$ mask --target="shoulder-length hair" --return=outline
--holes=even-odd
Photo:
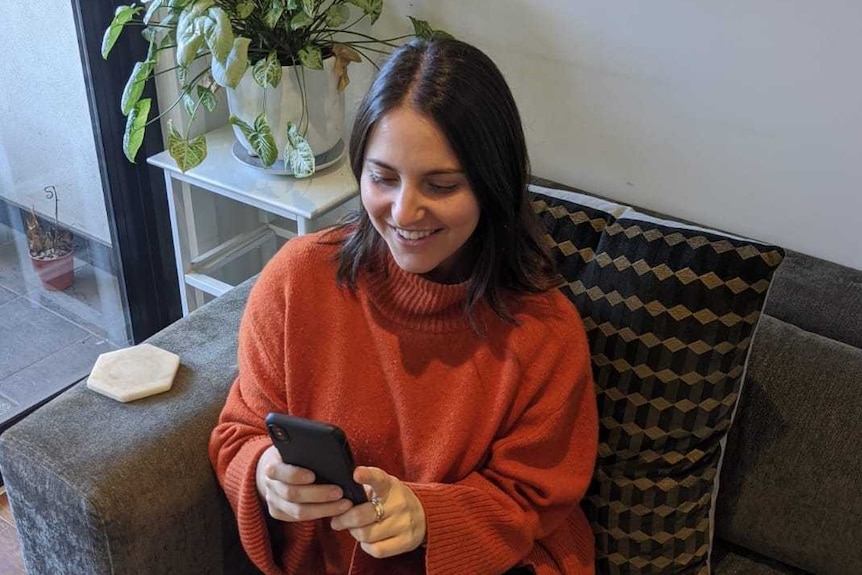
[[[396,49],[380,71],[357,111],[349,145],[351,167],[356,179],[360,183],[368,139],[380,119],[389,112],[402,106],[407,106],[433,120],[447,138],[477,198],[480,209],[479,223],[464,251],[474,257],[465,311],[472,323],[477,304],[484,300],[500,318],[515,323],[506,303],[506,295],[514,293],[537,293],[558,285],[553,263],[542,240],[543,229],[529,202],[527,189],[530,177],[529,160],[520,116],[512,94],[500,71],[488,56],[473,46],[454,39],[420,40],[416,39]],[[357,276],[363,268],[373,270],[385,243],[373,227],[363,206],[342,225],[351,230],[343,239],[337,255],[338,265],[337,280],[355,290]]]

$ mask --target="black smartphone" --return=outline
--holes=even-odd
[[[354,460],[345,433],[335,425],[280,413],[269,413],[265,420],[270,436],[282,459],[286,463],[309,469],[315,473],[315,483],[336,485],[342,488],[344,497],[356,504],[365,503],[367,499],[364,488],[353,480]]]

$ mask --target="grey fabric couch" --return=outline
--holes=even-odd
[[[88,391],[81,382],[0,436],[0,465],[21,539],[28,574],[239,574],[255,572],[239,546],[233,515],[216,482],[207,457],[207,441],[236,371],[236,335],[252,279],[151,338],[150,343],[179,354],[183,362],[171,391],[125,405]],[[712,571],[718,575],[769,575],[807,572],[826,575],[862,573],[862,426],[862,273],[791,251],[777,274],[754,344],[735,422],[729,435],[717,503]]]

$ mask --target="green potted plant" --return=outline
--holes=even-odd
[[[58,196],[53,186],[48,186],[45,190],[47,197],[54,201],[54,218],[52,224],[44,224],[37,215],[33,206],[27,217],[25,226],[30,258],[33,266],[43,285],[46,289],[54,291],[63,291],[72,285],[74,280],[74,241],[71,232],[61,227],[58,218]]]
[[[280,160],[286,172],[302,178],[315,172],[317,158],[336,149],[343,131],[343,90],[348,81],[347,64],[366,60],[374,65],[373,55],[387,52],[406,38],[447,35],[432,29],[427,22],[410,17],[414,33],[394,38],[379,39],[355,29],[356,25],[367,18],[372,25],[381,15],[383,0],[144,0],[143,5],[118,6],[103,39],[102,54],[106,59],[120,34],[128,27],[138,27],[150,44],[146,60],[135,63],[122,96],[121,109],[127,117],[123,149],[129,161],[134,161],[148,123],[159,120],[149,117],[151,101],[142,97],[143,87],[156,75],[156,63],[161,51],[175,50],[175,69],[181,88],[181,95],[171,107],[181,104],[192,120],[202,109],[212,111],[221,92],[228,92],[230,120],[238,140],[250,155],[255,156],[263,167],[270,167]],[[189,133],[182,134],[169,122],[168,149],[183,172],[199,164],[207,155],[205,136],[190,137]]]

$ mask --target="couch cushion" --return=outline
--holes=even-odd
[[[747,377],[734,426],[728,437],[727,452],[722,470],[716,521],[717,534],[727,540],[821,575],[862,573],[862,497],[860,493],[860,472],[862,468],[862,400],[862,350],[806,331],[765,314],[754,344]]]
[[[862,349],[862,271],[839,265],[796,252],[788,252],[787,257],[775,276],[774,288],[766,308],[765,313],[806,330]]]
[[[711,563],[712,575],[808,575],[808,572],[787,565],[737,546],[732,545],[720,540],[716,540]]]
[[[717,469],[721,455],[720,441],[726,435],[736,403],[751,339],[774,272],[784,253],[775,247],[645,215],[630,208],[581,194],[534,186],[534,206],[549,231],[547,239],[567,284],[563,290],[581,312],[590,339],[600,418],[599,460],[591,488],[583,504],[596,536],[598,573],[650,574],[670,572],[707,573],[711,535],[711,513]]]

